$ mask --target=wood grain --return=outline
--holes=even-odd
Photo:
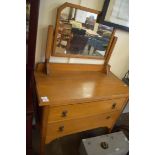
[[[122,111],[126,104],[126,100],[128,97],[128,86],[125,84],[114,75],[111,72],[107,75],[102,72],[103,66],[95,65],[91,66],[87,65],[67,64],[50,64],[51,72],[48,76],[42,73],[41,68],[42,68],[40,63],[40,68],[35,73],[36,87],[39,105],[43,112],[41,116],[42,120],[41,127],[41,144],[40,151],[41,155],[43,155],[45,150],[45,144],[46,144],[55,139],[63,136],[78,132],[100,127],[109,127],[109,133],[112,129],[116,121],[119,117]],[[68,117],[61,119],[61,115],[64,110],[68,110]],[[40,97],[46,97],[50,100],[47,102],[43,102]],[[113,101],[117,101],[115,109],[112,109]]]
[[[52,48],[53,42],[53,27],[54,26],[50,25],[48,27],[47,39],[46,44],[45,59],[45,60],[49,60],[51,55]]]
[[[125,84],[111,73],[108,76],[101,72],[74,72],[66,71],[58,72],[54,71],[53,70],[52,75],[47,76],[42,73],[35,73],[36,84],[38,96],[38,100],[39,99],[44,96],[48,96],[49,102],[42,102],[40,99],[39,105],[42,106],[47,105],[47,104],[51,106],[58,106],[72,104],[88,102],[118,98],[124,98],[128,97],[128,86]]]
[[[44,155],[45,153],[45,144],[46,134],[47,126],[49,111],[49,106],[45,106],[41,108],[41,128],[40,126],[41,131],[41,135],[40,148],[40,155]]]
[[[116,99],[104,101],[89,102],[80,104],[73,105],[69,105],[56,107],[51,107],[50,110],[48,119],[48,123],[62,121],[66,120],[75,119],[83,117],[93,116],[93,115],[105,113],[110,112],[112,112],[116,110],[121,110],[124,104],[125,98],[119,98],[121,99]]]
[[[100,14],[100,11],[86,7],[79,5],[66,2],[62,5],[62,7],[60,8],[64,9],[65,7],[69,7],[74,8],[88,12],[90,12],[96,14]]]
[[[108,51],[106,56],[105,57],[104,66],[107,66],[109,62],[111,55],[114,49],[115,45],[117,41],[117,37],[113,37],[113,38],[109,51]]]
[[[113,29],[109,43],[107,48],[107,52],[105,54],[104,58],[106,59],[109,51],[110,51],[111,46],[113,42],[113,40],[115,36],[116,29]]]
[[[120,109],[120,113],[113,124],[111,126],[109,129],[109,132],[110,134],[115,124],[118,120],[123,111],[126,106],[126,104],[129,102],[127,102],[129,98],[130,97],[126,97],[123,104],[122,108]]]
[[[102,71],[104,67],[103,65],[83,64],[77,64],[61,63],[49,63],[49,69],[52,75],[54,73],[52,72],[59,71]],[[36,67],[36,71],[39,72],[43,72],[45,65],[44,63],[38,63]]]

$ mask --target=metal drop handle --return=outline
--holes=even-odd
[[[64,131],[64,126],[60,126],[59,129],[60,132]]]
[[[61,116],[64,117],[66,117],[68,112],[69,111],[65,110],[63,111]]]
[[[111,117],[112,116],[107,116],[106,119],[110,119]]]
[[[115,109],[116,108],[116,104],[115,101],[112,105],[112,109]]]

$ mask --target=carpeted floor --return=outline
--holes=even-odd
[[[81,142],[82,139],[85,138],[93,137],[105,134],[107,134],[107,129],[105,128],[100,128],[96,129],[88,131],[78,133],[67,136],[57,139],[50,143],[46,145],[46,151],[45,155],[79,155],[79,146]],[[116,124],[112,132],[120,131],[120,130],[124,131],[124,132],[128,139],[129,137],[129,113],[123,113],[120,118]],[[33,131],[33,155],[39,155],[39,144],[40,140],[39,135],[39,130],[36,128],[34,128]]]

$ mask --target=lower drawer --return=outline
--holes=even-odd
[[[120,113],[120,111],[116,111],[114,112],[105,114],[101,114],[87,117],[83,118],[76,119],[63,121],[51,123],[47,125],[46,142],[47,143],[48,143],[53,140],[59,137],[60,137],[74,133],[87,130],[96,128],[101,127],[106,127],[111,128],[115,122],[118,117]]]

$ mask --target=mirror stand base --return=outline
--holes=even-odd
[[[109,65],[105,65],[107,66],[104,66],[103,72],[107,75],[111,72],[110,71],[111,66]]]
[[[50,74],[49,67],[49,62],[46,58],[44,65],[44,71],[46,75],[49,75]]]

